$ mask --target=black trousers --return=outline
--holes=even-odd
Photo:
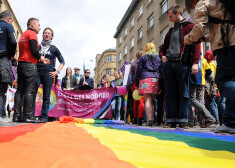
[[[23,95],[24,96],[23,111],[24,115],[24,119],[34,119],[33,104],[33,97],[35,90],[36,77],[37,73],[37,68],[35,64],[26,62],[19,62],[17,70],[18,72],[18,78],[17,83],[18,81],[18,86],[17,90],[15,94],[15,106],[14,117],[16,118],[20,118],[22,102]]]

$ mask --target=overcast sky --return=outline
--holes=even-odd
[[[59,78],[63,77],[65,73],[65,69],[69,66],[73,68],[76,66],[80,68],[82,73],[83,65],[83,58],[85,61],[86,68],[90,68],[93,73],[95,65],[95,60],[96,54],[102,54],[103,51],[110,48],[116,48],[116,41],[113,37],[116,31],[116,28],[121,20],[132,0],[8,0],[21,26],[23,33],[26,29],[27,20],[31,17],[35,17],[40,20],[41,28],[42,29],[38,35],[39,43],[41,43],[42,37],[42,32],[45,27],[51,27],[54,31],[54,35],[53,44],[58,47],[65,59],[66,64]],[[59,64],[57,60],[57,66]]]

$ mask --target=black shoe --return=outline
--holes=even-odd
[[[176,128],[176,123],[165,123],[167,124],[163,125],[163,128]]]
[[[19,117],[13,117],[12,121],[15,122],[23,122],[23,120]]]
[[[137,118],[133,118],[132,120],[132,124],[137,124]]]
[[[137,125],[142,126],[142,119],[144,118],[138,118],[137,121]]]
[[[34,118],[30,118],[30,119],[27,118],[23,120],[25,121],[23,122],[28,123],[39,123],[39,121]]]
[[[49,122],[47,121],[49,120],[40,118],[38,121],[38,123],[44,123]]]
[[[190,128],[188,122],[183,122],[179,124],[179,127],[185,129],[189,129]]]

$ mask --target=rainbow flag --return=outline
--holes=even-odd
[[[226,168],[235,168],[235,136],[231,135],[220,135],[209,132],[201,133],[191,132],[187,132],[181,129],[172,130],[132,126],[130,125],[102,124],[105,122],[96,122],[92,120],[85,120],[81,122],[76,119],[72,122],[66,123],[55,122],[43,124],[32,124],[13,127],[0,127],[0,167],[3,168],[52,168],[72,168],[76,167],[83,168],[88,168],[92,167],[101,168],[130,168],[134,167],[147,168]]]

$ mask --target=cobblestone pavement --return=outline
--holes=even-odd
[[[195,126],[191,128],[187,129],[184,129],[184,131],[195,132],[214,132],[215,128],[219,126],[217,125],[211,125],[210,127],[206,128],[202,128],[199,126]],[[0,121],[0,127],[11,127],[21,125],[26,125],[29,123],[18,123],[12,122],[12,118],[7,118],[4,120],[8,120],[8,122],[6,122]],[[165,128],[154,126],[155,127],[150,127],[153,129],[165,129]],[[219,133],[222,135],[228,135],[230,134],[224,133]],[[175,128],[167,128],[170,130],[174,130]],[[134,125],[137,127],[141,127],[139,128],[143,127],[142,128],[146,126],[138,126]],[[181,128],[176,128],[178,129],[179,129]],[[235,137],[235,134],[234,135]]]

